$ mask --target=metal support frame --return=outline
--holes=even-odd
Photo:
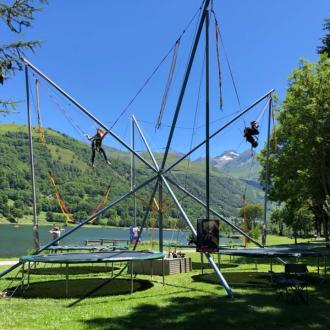
[[[157,191],[159,192],[160,204],[162,206],[163,192],[164,185],[184,219],[195,237],[197,233],[185,211],[181,205],[168,182],[174,183],[177,187],[207,209],[207,215],[211,212],[233,228],[246,236],[241,230],[215,211],[209,208],[209,196],[206,204],[201,201],[172,180],[164,176],[169,171],[199,148],[205,144],[207,145],[207,153],[209,156],[209,144],[210,140],[235,121],[271,94],[274,90],[267,93],[238,114],[219,129],[210,135],[209,132],[209,86],[208,87],[209,73],[207,68],[206,73],[206,127],[206,138],[182,157],[170,166],[165,168],[166,163],[177,121],[192,66],[199,41],[204,24],[206,21],[206,50],[208,53],[208,23],[209,17],[208,8],[211,0],[205,0],[203,9],[190,57],[177,103],[161,166],[158,165],[138,123],[134,116],[132,118],[132,147],[128,146],[125,142],[82,106],[73,98],[38,69],[25,59],[24,60],[26,67],[26,80],[28,81],[27,71],[28,67],[42,77],[63,95],[81,111],[100,126],[125,147],[136,157],[156,173],[153,176],[138,186],[134,186],[133,180],[131,183],[131,190],[97,212],[93,215],[62,235],[61,237],[50,242],[34,253],[37,254],[43,251],[61,239],[69,235],[87,223],[132,195],[156,179],[156,184],[151,194],[149,204],[146,210],[139,235],[140,238],[151,207],[151,203]],[[136,126],[151,157],[153,165],[148,162],[135,151],[134,130],[134,125]],[[233,297],[233,293],[231,289],[214,261],[209,253],[204,253],[218,278],[223,285],[229,297]],[[19,266],[21,261],[0,274],[1,277]],[[209,173],[206,167],[207,176],[209,181]],[[160,211],[159,220],[163,219]],[[259,243],[251,239],[256,244],[260,246]],[[206,183],[207,187],[209,191],[209,183]],[[135,243],[134,251],[137,245],[137,242]],[[28,93],[28,82],[27,83],[27,95]],[[162,242],[159,247],[162,249]],[[161,235],[159,240],[162,241]],[[32,146],[32,138],[30,143]]]
[[[28,125],[29,147],[30,164],[31,178],[32,189],[32,193],[33,225],[33,235],[35,248],[37,251],[40,247],[39,238],[39,230],[37,214],[36,190],[35,179],[34,155],[33,148],[32,127],[31,123],[30,100],[29,84],[28,69],[25,65],[25,73],[26,95],[26,103],[27,109]]]
[[[161,181],[159,185],[158,198],[159,202],[158,203],[158,218],[159,236],[159,251],[162,252],[163,252],[163,187],[161,183]]]
[[[209,91],[209,11],[206,7],[205,24],[205,93],[206,95],[205,114],[205,163],[206,197],[206,219],[210,219],[210,138],[209,140],[210,133],[210,129],[209,125],[210,121],[209,117],[210,117]]]
[[[269,180],[269,166],[270,146],[270,140],[271,120],[272,108],[273,104],[272,93],[270,94],[269,107],[268,119],[267,136],[267,140],[266,161],[265,182],[264,203],[264,207],[263,222],[263,226],[262,245],[265,246],[266,244],[267,222],[267,204],[268,200]]]
[[[136,186],[136,174],[135,157],[134,153],[131,153],[131,190],[133,190]],[[132,149],[135,150],[135,133],[134,116],[132,116],[132,120],[131,125],[132,123],[131,130],[131,139]],[[134,226],[136,226],[137,222],[136,221],[136,216],[137,212],[136,207],[136,195],[134,192],[133,199],[133,208],[134,212],[133,217]]]

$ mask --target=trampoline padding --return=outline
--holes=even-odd
[[[70,264],[83,263],[89,263],[116,262],[125,261],[146,260],[159,259],[164,258],[165,254],[161,252],[137,251],[109,251],[105,252],[96,252],[66,253],[49,254],[39,255],[35,255],[23,256],[20,258],[20,262],[31,262],[54,263]]]
[[[220,254],[236,256],[247,257],[252,257],[256,258],[261,257],[294,257],[325,256],[330,254],[329,249],[323,248],[325,249],[320,248],[316,249],[304,249],[300,248],[288,247],[277,248],[255,248],[233,249],[226,249],[220,248],[218,252]]]

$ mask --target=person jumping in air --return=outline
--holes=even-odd
[[[244,130],[244,136],[248,142],[252,145],[252,148],[256,148],[258,146],[258,142],[256,137],[253,136],[260,134],[259,133],[259,129],[258,131],[259,126],[256,121],[253,121],[249,124],[252,126],[248,127],[245,127]]]
[[[106,132],[104,133],[103,129],[99,128],[98,127],[97,132],[94,136],[86,135],[86,136],[91,142],[92,151],[91,164],[93,168],[95,167],[94,163],[95,157],[95,152],[97,151],[103,155],[104,159],[109,166],[111,165],[111,163],[107,158],[106,154],[103,148],[102,147],[102,142],[104,138],[108,133],[109,132]]]

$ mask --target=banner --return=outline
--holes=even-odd
[[[219,244],[219,220],[203,219],[198,219],[197,222],[197,240],[196,251],[199,252],[210,252],[210,253],[219,251],[218,250]]]

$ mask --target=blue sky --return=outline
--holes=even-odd
[[[201,5],[201,0],[99,0],[95,1],[58,0],[50,2],[36,18],[32,29],[25,31],[22,37],[43,40],[42,47],[28,56],[29,60],[69,93],[104,123],[111,126],[118,116],[171,47]],[[303,57],[312,62],[317,60],[316,48],[320,45],[320,39],[325,33],[322,29],[324,19],[329,16],[330,2],[326,0],[307,1],[297,0],[215,0],[214,5],[226,50],[236,82],[242,106],[246,106],[273,88],[283,100],[289,75]],[[171,62],[170,55],[154,77],[113,129],[129,144],[129,118],[134,113],[151,142],[152,149],[161,151],[165,145],[177,98],[197,23],[196,18],[183,37],[179,52],[176,70],[164,117],[162,129],[155,131],[155,125]],[[173,149],[184,152],[204,138],[204,81],[201,82],[201,94],[197,103],[204,52],[204,37],[203,33],[183,103],[172,145]],[[92,135],[96,126],[77,111],[65,100],[44,83],[40,90],[41,112],[44,126],[59,130],[83,140],[83,136],[79,135],[52,100],[55,96],[57,101],[82,129]],[[221,60],[223,75],[224,106],[223,111],[219,110],[216,60],[214,44],[214,25],[211,19],[210,37],[211,49],[211,131],[216,130],[239,110],[224,57],[224,52],[221,48]],[[242,137],[243,126],[258,115],[260,106],[211,142],[211,154],[215,156],[229,149],[243,151],[249,147]],[[2,88],[1,97],[25,100],[24,74],[19,73]],[[0,121],[26,123],[25,103],[17,105],[18,114],[8,116]],[[266,115],[261,122],[261,142],[265,140]],[[109,136],[104,143],[108,145],[119,147]],[[196,132],[192,134],[195,111],[197,111]],[[192,156],[196,158],[203,156],[203,147]],[[36,123],[36,116],[33,110],[33,122]],[[5,39],[9,40],[9,34],[4,34]],[[143,147],[138,141],[138,149]]]

